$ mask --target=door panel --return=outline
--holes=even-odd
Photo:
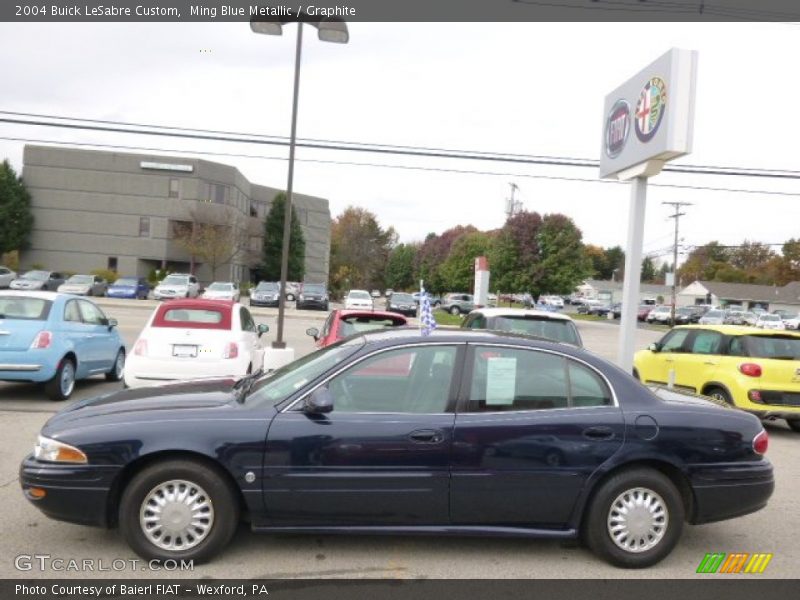
[[[588,477],[622,447],[624,431],[622,412],[615,405],[606,384],[595,372],[562,356],[524,349],[477,347],[466,360],[472,371],[465,387],[468,394],[457,416],[454,436],[451,483],[451,519],[453,524],[544,527],[561,527],[567,522],[578,496]]]

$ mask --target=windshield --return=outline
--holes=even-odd
[[[22,276],[22,279],[26,279],[39,281],[43,281],[49,279],[49,273],[44,271],[34,270],[36,271],[30,271],[26,273]]]
[[[761,358],[768,358],[800,360],[800,338],[788,335],[750,335],[744,336],[745,346],[750,357]]]
[[[316,351],[281,368],[268,374],[256,383],[245,401],[248,406],[275,405],[283,401],[296,391],[318,378],[344,361],[361,347],[362,344],[347,344],[337,343]]]
[[[761,317],[760,317],[762,321],[779,321],[782,319],[777,315],[761,315]]]
[[[213,282],[208,288],[209,290],[218,291],[229,291],[233,289],[233,285],[230,283]]]
[[[279,291],[279,284],[272,282],[260,282],[256,288],[256,291]],[[288,283],[287,286],[288,288]]]
[[[138,285],[138,281],[136,279],[130,278],[121,278],[123,279],[118,279],[114,284],[114,285],[119,286],[134,286]]]
[[[403,302],[413,302],[414,300],[413,296],[409,294],[405,293],[393,293],[391,299],[392,303]]]
[[[0,319],[15,320],[15,319],[28,320],[47,320],[51,305],[51,301],[37,298],[14,296],[0,296]]]
[[[365,291],[351,291],[348,295],[349,298],[354,299],[358,299],[371,300],[370,295]]]
[[[303,284],[303,293],[307,293],[324,294],[326,290],[325,291],[325,286],[317,284]]]
[[[168,275],[162,282],[162,284],[171,285],[188,285],[188,277],[179,275]]]
[[[705,317],[710,318],[722,318],[724,315],[723,311],[711,310],[706,313]]]
[[[581,347],[581,342],[574,324],[570,321],[566,320],[529,316],[500,316],[493,319],[490,328],[496,330],[520,334],[537,336]]]
[[[68,279],[68,283],[75,284],[88,284],[93,283],[93,276],[87,275],[74,275]]]

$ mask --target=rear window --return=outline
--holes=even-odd
[[[119,286],[134,286],[138,285],[138,280],[129,278],[121,278],[123,279],[118,279],[114,284],[114,285]]]
[[[380,318],[370,317],[357,317],[346,317],[342,319],[340,326],[341,337],[345,337],[353,334],[381,329],[385,329],[403,326],[407,323],[405,319]]]
[[[577,346],[582,346],[574,325],[571,321],[530,316],[526,317],[506,316],[502,316],[493,318],[491,329],[526,335],[537,336]]]
[[[190,307],[180,306],[166,306],[160,307],[152,325],[156,327],[166,327],[231,330],[231,311],[218,308],[207,308],[194,306]]]
[[[326,290],[325,286],[317,284],[304,284],[302,289],[304,293],[325,294]]]
[[[46,320],[49,314],[52,302],[48,300],[38,298],[20,297],[0,297],[0,320]]]
[[[800,338],[786,335],[765,336],[761,335],[743,336],[748,356],[758,358],[793,360],[800,360]]]

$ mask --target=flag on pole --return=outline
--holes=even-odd
[[[428,336],[438,326],[433,315],[429,296],[428,295],[423,288],[421,288],[420,303],[420,317],[419,317],[421,333],[424,336]]]

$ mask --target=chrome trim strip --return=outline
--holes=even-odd
[[[0,371],[10,371],[33,372],[41,370],[42,365],[28,364],[0,364]]]

